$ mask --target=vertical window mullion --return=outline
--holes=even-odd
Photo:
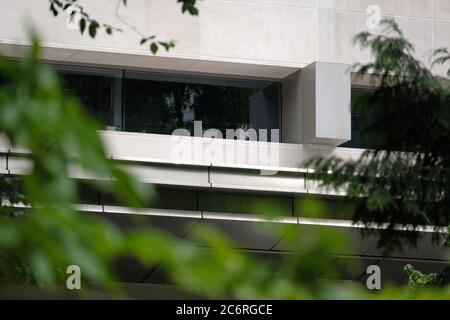
[[[119,77],[115,77],[114,79],[113,90],[113,111],[114,127],[115,127],[117,131],[122,131],[124,130],[123,123],[123,109],[122,111],[123,105],[123,77],[121,76]]]

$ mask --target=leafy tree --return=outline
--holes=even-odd
[[[416,290],[421,289],[425,287],[436,286],[443,286],[447,285],[450,281],[450,267],[446,267],[443,272],[439,273],[435,273],[425,274],[417,270],[412,266],[408,264],[404,268],[404,272],[407,274],[409,279],[408,284],[408,288],[411,290]]]
[[[388,223],[388,228],[382,232],[379,241],[379,246],[388,250],[395,246],[405,245],[405,241],[416,244],[419,232],[399,232],[394,230],[397,224],[410,224],[415,227],[422,225],[433,225],[438,231],[450,223],[450,90],[447,80],[434,74],[421,62],[415,58],[413,45],[405,38],[395,21],[388,19],[381,21],[385,31],[376,35],[366,32],[358,34],[354,42],[372,51],[374,62],[355,66],[360,76],[371,74],[372,83],[377,87],[372,91],[359,94],[352,103],[352,112],[358,115],[360,123],[358,135],[361,140],[372,148],[363,153],[358,160],[348,161],[335,157],[313,159],[308,164],[316,169],[315,177],[325,186],[345,190],[351,199],[359,199],[359,204],[355,212],[354,220],[366,223]],[[409,266],[406,270],[415,285],[436,281],[436,276],[430,276],[424,279]],[[439,49],[432,56],[432,65],[443,64],[449,60],[447,49]],[[441,233],[436,233],[435,240],[448,242]]]

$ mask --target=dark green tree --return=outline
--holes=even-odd
[[[387,250],[395,246],[402,246],[407,242],[416,244],[420,232],[399,232],[394,229],[399,224],[408,224],[416,227],[420,225],[432,225],[439,231],[450,223],[450,87],[447,79],[436,75],[425,65],[415,58],[414,47],[404,36],[395,21],[388,19],[382,21],[383,32],[375,35],[368,32],[359,33],[354,39],[355,43],[371,50],[374,58],[373,62],[355,66],[359,76],[370,76],[375,89],[355,96],[352,102],[352,112],[358,116],[359,122],[358,138],[369,147],[358,160],[348,161],[335,157],[313,159],[308,164],[316,169],[315,177],[325,186],[345,189],[349,198],[359,202],[353,220],[367,223],[388,223],[387,229],[383,230],[379,239],[379,245]],[[440,48],[431,55],[431,65],[441,65],[448,61],[448,51]],[[444,235],[436,231],[435,240],[445,242]],[[413,275],[412,269],[407,268],[408,274]]]

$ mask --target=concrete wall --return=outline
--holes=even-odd
[[[214,75],[263,78],[283,80],[282,141],[289,143],[312,143],[338,145],[349,139],[350,125],[349,103],[350,83],[334,80],[338,75],[331,72],[317,84],[315,76],[306,81],[296,77],[299,70],[304,68],[300,74],[307,75],[306,66],[318,61],[344,65],[368,61],[371,56],[353,45],[351,41],[355,34],[369,29],[378,8],[383,15],[394,15],[407,36],[411,38],[416,47],[418,57],[427,62],[427,54],[434,48],[450,45],[447,35],[450,30],[450,5],[444,0],[210,0],[198,1],[200,13],[198,17],[182,14],[180,6],[175,0],[130,0],[125,8],[119,0],[79,0],[86,10],[101,23],[106,22],[123,29],[124,33],[116,33],[111,37],[100,31],[96,39],[80,35],[78,30],[70,28],[68,15],[63,13],[55,19],[48,10],[48,0],[0,0],[0,52],[16,57],[27,46],[27,27],[32,26],[38,30],[44,45],[43,59],[61,63],[75,63],[192,73],[205,73]],[[160,52],[156,57],[150,54],[148,46],[139,46],[142,36],[156,34],[162,40],[177,39],[177,47],[168,53]]]
[[[351,140],[351,77],[350,72],[351,66],[346,64],[315,62],[294,73],[283,80],[282,119],[282,139],[283,143],[306,144],[318,144],[338,146],[347,141]]]
[[[321,188],[311,174],[313,170],[305,166],[305,162],[313,157],[324,156],[322,157],[335,156],[348,160],[354,160],[360,157],[363,151],[359,149],[335,148],[328,146],[311,146],[295,144],[285,144],[251,141],[237,141],[233,140],[175,136],[107,131],[101,131],[101,137],[106,149],[107,157],[120,162],[123,167],[142,182],[165,186],[206,189],[218,191],[261,192],[292,194],[321,194],[339,196],[345,196],[343,192],[337,192],[328,188]],[[33,166],[27,150],[12,147],[4,138],[0,143],[0,174],[22,175],[29,173]],[[69,167],[69,175],[76,179],[88,180],[106,178],[93,175],[74,165]]]
[[[366,11],[370,5],[378,5],[384,15],[395,15],[406,35],[412,39],[417,49],[417,56],[427,60],[424,55],[432,49],[450,45],[448,35],[450,31],[450,4],[448,0],[224,0],[207,0],[199,1],[200,17],[181,15],[179,6],[175,0],[130,0],[128,8],[120,8],[117,13],[124,21],[131,23],[146,35],[157,34],[163,39],[177,39],[177,48],[170,53],[162,53],[159,58],[149,57],[147,48],[139,46],[138,42],[141,37],[115,16],[116,0],[81,1],[94,17],[125,29],[125,33],[110,37],[102,34],[94,41],[66,27],[66,17],[52,18],[48,10],[48,0],[0,0],[0,16],[2,23],[0,38],[3,50],[12,50],[6,44],[23,44],[27,38],[23,26],[27,24],[36,25],[46,45],[60,50],[46,50],[46,59],[87,63],[127,65],[134,67],[168,69],[180,71],[278,78],[283,78],[297,69],[316,61],[351,63],[368,60],[370,56],[351,45],[351,39],[355,33],[366,30],[370,16]],[[106,52],[116,52],[116,55],[104,54]],[[178,58],[168,60],[164,57]]]

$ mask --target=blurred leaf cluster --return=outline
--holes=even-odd
[[[79,266],[83,273],[83,281],[93,281],[113,293],[120,293],[113,266],[115,259],[125,255],[134,257],[146,265],[159,264],[163,266],[170,278],[191,292],[213,298],[225,297],[236,298],[275,298],[284,299],[325,297],[332,298],[334,291],[322,290],[326,285],[320,282],[318,271],[329,262],[324,253],[334,247],[344,245],[334,235],[326,233],[302,235],[301,241],[292,233],[292,241],[300,241],[304,248],[274,264],[257,260],[241,251],[221,233],[210,227],[198,228],[193,237],[188,240],[181,241],[159,229],[138,227],[126,232],[122,231],[113,224],[94,215],[75,211],[73,204],[78,203],[80,190],[76,180],[70,177],[71,168],[75,166],[99,178],[89,182],[100,185],[103,190],[109,190],[119,198],[123,204],[132,207],[139,207],[146,204],[153,191],[137,182],[106,159],[104,150],[96,130],[100,126],[87,116],[76,99],[65,95],[61,89],[59,79],[50,67],[39,63],[39,44],[35,38],[28,56],[16,61],[0,58],[0,130],[13,147],[27,150],[32,164],[32,171],[23,176],[3,175],[0,179],[0,192],[3,200],[0,209],[0,272],[3,279],[35,284],[48,288],[65,285],[67,266],[74,264]],[[270,231],[281,235],[290,230],[282,227]]]
[[[93,215],[76,212],[72,205],[78,201],[79,190],[77,182],[70,177],[70,168],[76,166],[98,177],[93,183],[111,191],[127,206],[138,207],[146,204],[153,191],[137,182],[106,159],[103,147],[96,131],[99,125],[86,116],[76,99],[63,94],[58,79],[52,69],[39,63],[39,45],[36,38],[28,55],[16,61],[0,58],[0,130],[13,147],[27,149],[33,166],[30,173],[20,177],[5,175],[0,178],[0,192],[2,199],[0,210],[0,276],[4,279],[36,284],[46,288],[63,285],[66,279],[65,268],[72,264],[79,265],[83,273],[83,281],[94,281],[110,292],[120,293],[113,266],[115,259],[129,254],[147,265],[160,264],[173,281],[191,292],[210,298],[278,299],[395,298],[450,298],[450,292],[447,288],[406,291],[401,288],[388,288],[376,296],[357,284],[321,280],[321,276],[331,264],[327,252],[341,250],[347,245],[339,234],[324,229],[317,232],[299,232],[286,224],[267,230],[282,237],[297,250],[273,262],[261,261],[238,249],[236,245],[212,227],[199,227],[190,239],[181,241],[159,229],[139,226],[126,232],[120,230],[114,225]],[[316,215],[320,206],[308,202],[308,208]],[[327,274],[333,276],[334,270],[328,270]]]
[[[412,266],[408,264],[404,268],[405,273],[409,276],[408,288],[411,290],[416,290],[421,289],[425,287],[438,287],[447,285],[450,281],[450,267],[446,267],[443,272],[439,273],[435,273],[425,274],[417,270]]]
[[[121,233],[112,226],[96,222],[86,216],[75,213],[72,206],[78,199],[77,182],[69,177],[70,166],[75,165],[87,172],[91,172],[103,178],[96,181],[104,188],[111,190],[125,203],[131,206],[141,206],[151,193],[119,169],[111,165],[105,157],[103,147],[96,133],[97,124],[87,117],[74,98],[64,96],[59,86],[59,80],[52,70],[38,62],[39,47],[36,39],[28,57],[15,62],[1,58],[0,63],[0,73],[2,77],[0,92],[0,130],[12,146],[27,149],[33,167],[31,173],[22,177],[2,176],[0,186],[2,198],[0,232],[1,274],[15,276],[16,266],[9,261],[19,261],[29,263],[33,281],[44,284],[53,284],[61,274],[54,270],[65,272],[66,265],[78,264],[84,269],[88,277],[97,278],[101,281],[109,281],[112,277],[107,268],[107,261],[120,250]],[[28,213],[16,208],[14,206],[25,208]]]

